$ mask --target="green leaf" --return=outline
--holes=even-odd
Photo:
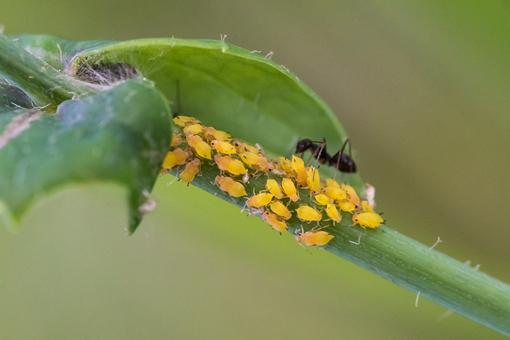
[[[170,133],[169,108],[163,97],[149,84],[136,81],[127,81],[109,90],[82,98],[63,102],[56,113],[45,112],[38,108],[13,110],[0,114],[0,207],[0,213],[5,221],[17,221],[35,199],[67,184],[97,181],[109,181],[121,184],[127,188],[130,212],[130,232],[134,231],[143,215],[139,208],[144,202],[143,192],[150,192],[159,172],[161,162],[167,149]]]
[[[326,138],[328,149],[333,152],[340,148],[347,136],[331,109],[315,92],[284,67],[254,52],[221,41],[211,40],[194,40],[170,38],[133,40],[124,42],[99,41],[79,42],[75,43],[48,36],[21,36],[18,41],[33,53],[58,67],[66,67],[70,74],[80,74],[85,69],[104,64],[127,64],[133,66],[145,77],[155,82],[156,86],[168,99],[174,112],[193,115],[206,123],[230,132],[238,137],[263,146],[268,153],[276,155],[291,155],[298,140],[305,137],[316,139]],[[357,172],[356,174],[342,174],[342,180],[350,183],[363,192],[363,181]],[[321,171],[332,174],[333,170],[323,166]]]

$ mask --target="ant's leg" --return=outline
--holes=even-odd
[[[348,137],[343,144],[341,148],[332,158],[333,159],[335,159],[336,156],[336,162],[335,167],[340,173],[340,163],[343,157],[344,151],[348,143],[350,149],[350,145]],[[336,171],[334,178],[336,180],[337,173]]]

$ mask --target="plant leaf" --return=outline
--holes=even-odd
[[[80,73],[80,69],[94,65],[119,63],[134,66],[145,77],[153,81],[168,99],[174,112],[193,115],[205,123],[230,132],[250,142],[261,144],[269,154],[288,156],[293,153],[297,140],[305,137],[316,139],[326,138],[329,151],[335,152],[340,148],[347,136],[331,109],[305,84],[283,66],[250,51],[222,41],[210,40],[195,40],[168,38],[134,40],[123,42],[102,41],[72,42],[49,36],[23,36],[18,38],[20,43],[33,53],[60,68],[66,67],[70,74]],[[357,174],[342,174],[342,180],[355,186],[360,192],[364,191],[362,178]],[[322,166],[321,171],[332,175],[333,169]]]
[[[121,83],[112,89],[76,100],[65,101],[58,108],[57,113],[45,112],[38,108],[9,110],[0,114],[0,198],[0,213],[4,215],[3,221],[17,221],[35,199],[66,184],[96,181],[109,181],[116,182],[126,187],[129,195],[130,220],[129,224],[130,232],[134,231],[140,220],[142,215],[138,208],[144,202],[143,191],[150,192],[159,171],[159,167],[168,145],[170,137],[169,107],[163,97],[150,84],[132,80]]]

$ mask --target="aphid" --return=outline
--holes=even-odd
[[[260,161],[260,156],[256,153],[246,151],[244,152],[239,153],[239,156],[244,163],[250,167],[255,167]]]
[[[188,158],[190,154],[189,152],[184,150],[180,148],[176,148],[172,151],[169,151],[166,155],[163,161],[162,168],[166,170],[168,170],[174,167],[175,166],[184,164]]]
[[[330,203],[331,204],[327,204],[325,211],[329,218],[335,223],[339,223],[341,220],[341,215],[337,209],[335,205]]]
[[[289,209],[280,201],[273,201],[269,206],[271,210],[272,211],[277,215],[281,217],[285,220],[291,219],[292,215]]]
[[[228,155],[235,154],[236,150],[234,146],[230,143],[226,141],[217,140],[213,140],[210,145],[218,152],[222,154],[226,154]]]
[[[270,193],[274,195],[274,197],[278,199],[282,199],[284,196],[284,195],[279,184],[278,183],[275,179],[267,179],[265,187]]]
[[[211,141],[212,140],[229,141],[232,139],[231,135],[226,132],[219,130],[216,129],[212,127],[204,127],[203,130],[203,134],[206,139]]]
[[[324,193],[330,198],[333,200],[336,200],[341,201],[346,199],[347,197],[347,195],[345,191],[339,187],[333,186],[326,186],[324,189]]]
[[[313,167],[309,167],[308,169],[307,167],[307,185],[310,191],[315,193],[320,191],[321,186],[319,170]]]
[[[188,144],[195,152],[198,156],[211,160],[211,147],[199,136],[190,134],[186,136],[186,140]]]
[[[186,165],[184,169],[179,175],[180,179],[187,183],[191,183],[199,172],[200,170],[201,161],[196,158],[194,159],[188,163]]]
[[[361,201],[358,195],[353,187],[347,184],[344,184],[343,187],[346,193],[347,193],[347,197],[356,207],[360,206]]]
[[[216,176],[215,181],[216,185],[223,191],[228,193],[231,197],[237,197],[235,198],[246,196],[247,194],[245,189],[242,183],[236,181],[230,177],[224,176],[218,176],[220,175]]]
[[[364,201],[361,201],[361,210],[364,212],[374,212],[373,206],[366,200],[362,200]]]
[[[296,180],[299,185],[303,186],[303,187],[307,185],[307,173],[304,162],[300,157],[296,156],[292,156],[291,165],[293,171],[296,177]]]
[[[314,196],[315,201],[317,204],[325,206],[331,202],[331,200],[327,195],[323,194],[318,194]]]
[[[259,149],[256,147],[246,143],[242,142],[238,140],[234,140],[234,142],[233,143],[236,148],[238,153],[248,152],[255,153],[255,154],[259,153]]]
[[[308,205],[301,205],[300,207],[296,209],[297,215],[298,217],[301,221],[312,222],[316,221],[317,222],[321,220],[322,218],[322,214],[314,208]]]
[[[201,134],[203,130],[203,126],[201,124],[195,123],[197,124],[192,124],[188,125],[183,128],[183,133],[184,131],[185,135],[192,134],[194,135]]]
[[[182,144],[182,139],[181,135],[177,133],[173,133],[170,145],[171,148],[176,147],[181,144]]]
[[[191,124],[200,123],[196,118],[188,116],[180,115],[173,118],[173,123],[182,128],[186,126],[187,124]]]
[[[329,164],[331,158],[326,149],[326,142],[324,138],[322,141],[312,141],[311,139],[305,138],[297,142],[296,147],[295,153],[301,155],[309,149],[312,153],[313,157],[317,160],[322,164]]]
[[[233,175],[242,175],[246,173],[247,171],[246,169],[241,161],[228,156],[226,156],[215,155],[214,160],[218,167],[221,171],[225,171]]]
[[[329,243],[334,236],[325,231],[309,231],[305,232],[301,231],[297,236],[296,234],[296,240],[300,243],[306,246],[323,246]]]
[[[282,181],[282,187],[283,191],[288,198],[292,201],[295,202],[299,200],[299,195],[292,179],[288,178],[283,178]]]
[[[284,157],[280,157],[278,158],[277,169],[278,171],[287,176],[291,176],[292,174],[292,164],[290,160]]]
[[[246,205],[251,208],[260,208],[268,205],[272,200],[274,196],[272,194],[266,193],[260,193],[250,197],[246,202]]]
[[[351,220],[355,223],[353,224],[358,224],[362,227],[369,228],[373,229],[379,227],[383,222],[384,224],[384,219],[379,214],[372,212],[361,212],[363,213],[354,214]]]
[[[262,218],[266,223],[270,224],[272,228],[281,233],[282,232],[288,229],[286,222],[282,220],[276,215],[267,211],[262,214]]]
[[[352,212],[356,209],[356,206],[351,201],[347,200],[342,200],[338,202],[338,204],[339,208],[343,211],[351,213]]]
[[[327,187],[333,187],[340,188],[340,184],[335,180],[330,178],[327,178],[325,181]]]

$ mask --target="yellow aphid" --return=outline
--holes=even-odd
[[[233,143],[239,153],[248,152],[255,153],[255,154],[259,153],[259,149],[254,146],[251,145],[240,141],[235,139]]]
[[[214,129],[216,128],[210,127],[204,127],[203,132],[204,137],[208,140],[212,140],[229,141],[231,140],[231,135],[226,132],[219,130]]]
[[[260,208],[266,206],[272,201],[273,197],[273,195],[268,193],[260,193],[251,197],[247,200],[246,205],[251,208]]]
[[[304,162],[300,157],[294,155],[293,157],[292,155],[291,166],[293,171],[296,177],[296,182],[302,186],[306,186],[307,184],[307,173]]]
[[[302,232],[296,236],[297,241],[306,246],[321,246],[325,245],[331,241],[334,237],[334,236],[325,231],[310,231],[306,232]]]
[[[180,179],[187,183],[190,184],[199,172],[200,170],[201,161],[200,160],[195,158],[196,159],[194,159],[188,163],[186,165],[183,171],[179,174]]]
[[[325,181],[327,187],[333,187],[340,188],[340,184],[335,180],[330,178],[327,178]]]
[[[316,203],[320,205],[326,205],[330,203],[331,201],[331,200],[327,195],[323,194],[319,194],[314,196]]]
[[[181,165],[185,163],[190,154],[186,151],[180,148],[177,148],[172,151],[169,151],[166,155],[163,162],[162,167],[162,168],[167,170],[173,168],[174,166]]]
[[[339,201],[338,204],[339,208],[343,211],[351,213],[352,212],[356,209],[356,206],[351,201],[347,200],[341,200],[343,201]]]
[[[367,200],[363,200],[362,202],[361,200],[361,210],[364,212],[374,212],[373,206],[371,205],[370,204]]]
[[[291,219],[292,215],[289,209],[280,201],[273,201],[270,205],[270,209],[277,215],[281,217],[286,220]]]
[[[282,220],[276,215],[267,211],[262,214],[262,218],[266,223],[270,224],[272,228],[281,233],[282,232],[286,230],[287,230],[287,226],[286,222]]]
[[[281,199],[285,196],[284,195],[279,184],[278,183],[275,179],[268,179],[265,186],[268,191],[272,194],[273,194],[275,198],[280,199]]]
[[[307,185],[310,191],[315,192],[319,192],[321,186],[319,170],[313,167],[309,167],[307,170]]]
[[[234,146],[230,143],[226,141],[217,140],[213,140],[210,145],[219,153],[231,155],[236,153],[236,150]]]
[[[198,156],[211,160],[211,147],[199,136],[190,134],[186,136],[186,140],[188,144],[195,152]]]
[[[292,172],[292,162],[288,159],[284,157],[279,157],[278,159],[278,163],[279,169],[285,173],[286,174],[291,174]]]
[[[182,139],[180,134],[174,133],[171,140],[170,147],[175,147],[181,144],[182,144]]]
[[[241,152],[239,155],[239,156],[243,162],[247,165],[251,167],[254,167],[259,161],[259,156],[257,153],[249,152],[245,151],[247,152]]]
[[[325,190],[324,188],[324,192],[330,199],[341,201],[346,199],[347,197],[347,195],[345,191],[339,187],[331,186],[326,186]]]
[[[247,195],[246,191],[242,183],[238,182],[234,180],[230,177],[224,176],[216,176],[215,181],[215,182],[222,191],[227,192],[230,196],[238,198],[238,197],[242,197]]]
[[[318,211],[312,207],[307,205],[303,205],[296,209],[296,210],[298,218],[302,221],[310,222],[315,221],[320,221],[322,218],[322,214]]]
[[[299,200],[299,196],[295,185],[291,178],[283,178],[282,183],[282,187],[283,191],[288,198],[292,201],[295,202]]]
[[[353,187],[347,184],[346,183],[343,187],[347,194],[348,199],[356,206],[360,206],[361,201],[358,195]]]
[[[375,228],[379,227],[383,222],[384,224],[384,219],[379,214],[372,212],[361,212],[363,213],[354,214],[351,220],[355,223],[353,224],[358,224],[362,227],[369,228]]]
[[[196,135],[202,133],[203,129],[203,127],[202,125],[197,123],[198,124],[193,124],[185,126],[183,129],[183,131],[186,135],[191,134]]]
[[[341,220],[341,215],[334,204],[327,204],[325,211],[329,218],[335,223],[339,223]]]
[[[193,117],[180,115],[173,118],[173,123],[182,128],[186,126],[187,124],[191,124],[200,123],[197,119]]]
[[[225,171],[233,175],[242,175],[246,173],[246,169],[241,161],[228,156],[226,156],[214,155],[214,160],[218,167],[221,171]]]

